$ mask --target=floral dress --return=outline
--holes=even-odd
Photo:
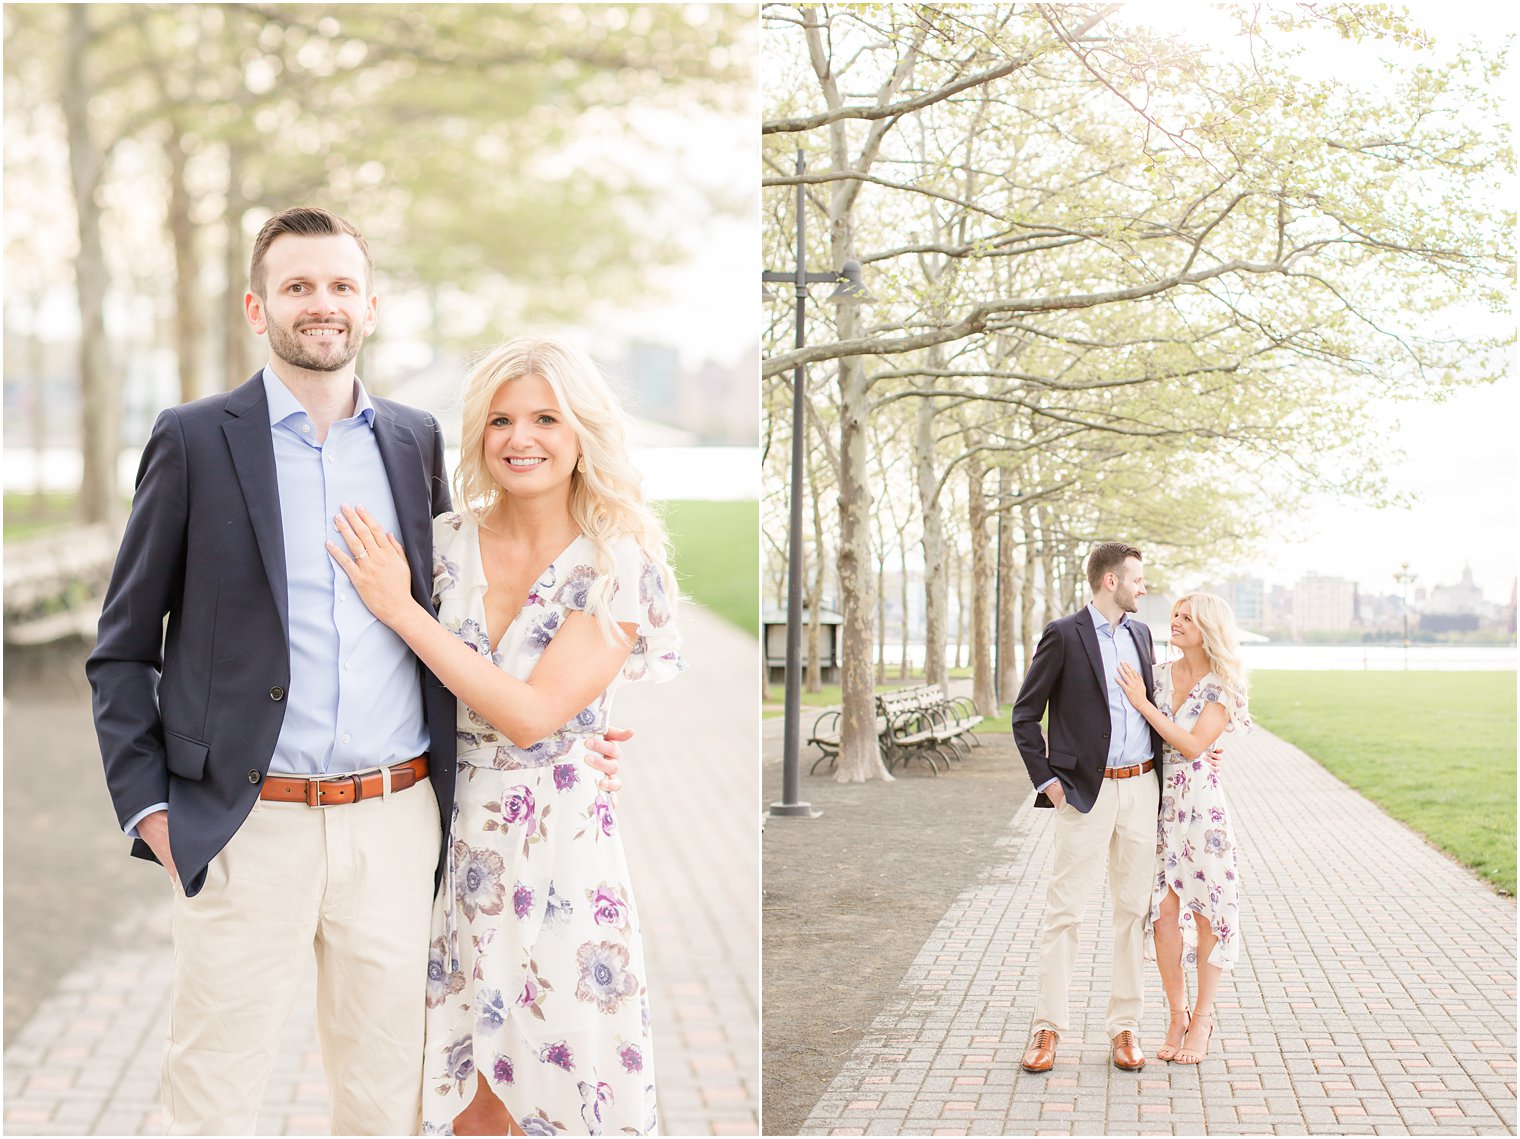
[[[616,587],[609,603],[613,620],[639,626],[631,654],[610,687],[562,728],[527,748],[518,747],[460,702],[458,712],[459,768],[446,871],[433,911],[424,1068],[424,1133],[451,1133],[453,1119],[476,1094],[478,1070],[526,1134],[654,1134],[656,1121],[647,982],[637,911],[612,802],[597,786],[597,773],[583,764],[587,740],[606,729],[612,695],[623,680],[673,678],[683,667],[669,598],[654,565],[631,538],[614,543]],[[491,654],[483,600],[487,589],[475,519],[451,512],[434,519],[435,595],[442,624],[509,674],[525,680],[571,611],[589,610],[596,560],[594,543],[579,536],[545,571]]]
[[[1240,893],[1237,853],[1228,804],[1219,777],[1202,757],[1188,760],[1169,744],[1163,747],[1162,793],[1158,823],[1158,866],[1151,907],[1151,925],[1160,920],[1160,906],[1170,888],[1180,900],[1178,919],[1184,942],[1183,961],[1192,965],[1197,963],[1198,915],[1206,919],[1218,939],[1208,961],[1226,971],[1233,967],[1240,945],[1239,915]],[[1170,663],[1155,666],[1155,691],[1157,708],[1182,728],[1192,730],[1208,703],[1222,702],[1229,713],[1225,733],[1251,728],[1246,702],[1227,690],[1211,670],[1174,706]],[[1154,959],[1154,943],[1147,938],[1148,956]]]

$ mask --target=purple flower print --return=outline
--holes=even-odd
[[[573,568],[568,576],[559,586],[552,598],[555,602],[570,609],[583,610],[587,609],[589,602],[589,592],[596,575],[593,567],[585,565],[578,565]]]
[[[1215,806],[1210,806],[1209,811],[1210,821],[1216,824],[1223,823],[1225,814],[1222,808]]]
[[[554,785],[558,791],[566,791],[574,788],[579,783],[579,775],[576,765],[571,764],[554,765],[553,774]]]
[[[1205,832],[1204,841],[1205,853],[1214,856],[1222,856],[1228,852],[1230,845],[1226,830],[1220,829],[1210,829]]]
[[[603,1083],[593,1085],[582,1080],[578,1085],[578,1091],[583,1100],[582,1113],[583,1120],[587,1125],[589,1135],[601,1135],[603,1130],[603,1108],[612,1104],[614,1096],[610,1085]]]
[[[658,570],[650,559],[646,555],[641,568],[639,587],[641,607],[645,610],[650,626],[662,627],[669,623],[671,616],[671,609],[664,585]]]
[[[447,1074],[456,1081],[467,1081],[474,1073],[473,1050],[473,1035],[467,1034],[454,1042],[448,1049],[446,1063]]]
[[[480,989],[477,994],[476,1034],[483,1036],[488,1035],[500,1029],[504,1025],[506,1011],[504,998],[499,990],[491,989]]]
[[[505,887],[502,879],[506,866],[501,855],[494,850],[471,848],[463,839],[455,841],[452,852],[455,863],[455,887],[456,901],[468,920],[474,921],[478,914],[492,915],[501,914],[505,904]]]
[[[591,903],[594,922],[599,925],[606,925],[621,929],[628,925],[628,904],[623,896],[608,884],[603,883],[593,891],[587,891]]]
[[[538,620],[533,623],[523,644],[534,652],[542,652],[552,640],[560,623],[560,614],[554,610],[546,613]]]
[[[1186,788],[1188,782],[1186,772],[1182,770],[1178,770],[1173,774],[1171,782],[1174,789],[1181,790]]]
[[[487,633],[479,623],[473,618],[466,618],[455,633],[458,637],[477,651],[481,655],[489,655],[489,641]]]
[[[523,824],[531,836],[536,830],[535,803],[531,790],[525,785],[517,785],[505,791],[501,803],[501,817],[503,825]]]
[[[610,800],[599,794],[595,799],[593,808],[602,834],[606,836],[612,836],[617,830],[615,817]]]
[[[556,1136],[563,1132],[558,1128],[541,1113],[535,1113],[517,1121],[524,1135],[531,1136]]]
[[[532,911],[534,896],[534,891],[519,881],[515,887],[513,897],[513,908],[515,916],[522,919],[528,916]]]
[[[539,1052],[539,1059],[543,1062],[556,1066],[567,1072],[573,1070],[574,1065],[572,1052],[566,1041],[545,1045]]]
[[[585,729],[593,728],[597,726],[597,713],[594,707],[588,707],[576,715],[574,722],[579,727]]]
[[[623,1002],[638,991],[638,981],[629,969],[630,960],[628,948],[616,943],[603,941],[598,943],[588,942],[581,945],[577,953],[577,964],[581,973],[575,993],[578,1000],[596,1003],[602,1013],[612,1015]]]
[[[440,936],[432,942],[429,953],[428,980],[426,1003],[429,1008],[436,1008],[443,1004],[448,997],[461,991],[465,984],[465,977],[462,971],[455,969],[451,970],[444,938]]]
[[[498,1084],[511,1084],[514,1079],[514,1071],[512,1062],[507,1056],[497,1055],[492,1068],[492,1080]]]
[[[530,976],[525,980],[523,991],[518,1000],[519,1007],[532,1007],[538,1000],[540,996],[539,988],[534,977]]]
[[[573,903],[557,894],[552,880],[549,885],[545,906],[545,914],[544,923],[546,929],[556,929],[561,928],[569,922],[574,912]]]
[[[617,1050],[618,1058],[625,1071],[632,1073],[642,1071],[643,1063],[642,1053],[638,1046],[633,1044],[625,1044]]]

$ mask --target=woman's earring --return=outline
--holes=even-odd
[[[580,473],[584,474],[586,470],[586,463],[583,455],[578,458],[575,469]]]

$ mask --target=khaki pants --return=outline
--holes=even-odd
[[[1137,1032],[1143,1008],[1144,933],[1155,874],[1159,785],[1153,772],[1126,779],[1105,779],[1092,811],[1084,815],[1068,803],[1056,809],[1053,855],[1041,947],[1039,989],[1032,1030],[1050,1028],[1064,1035],[1069,1025],[1068,995],[1083,914],[1107,858],[1113,915],[1114,957],[1112,985],[1105,1026],[1109,1039],[1126,1029]]]
[[[173,929],[174,958],[169,1035],[162,1076],[165,1131],[169,1134],[252,1134],[285,1025],[314,955],[317,968],[317,1022],[332,1105],[332,1133],[410,1135],[419,1131],[425,1002],[433,876],[440,844],[438,810],[430,780],[389,796],[326,809],[261,800],[208,870],[205,887],[192,899],[175,886]]]

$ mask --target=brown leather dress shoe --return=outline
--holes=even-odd
[[[1026,1071],[1037,1073],[1047,1072],[1051,1070],[1054,1064],[1058,1034],[1051,1029],[1041,1029],[1035,1033],[1032,1041],[1022,1058],[1021,1067]]]
[[[1127,1071],[1137,1071],[1143,1068],[1146,1062],[1134,1034],[1127,1029],[1117,1034],[1112,1040],[1112,1060],[1115,1067]]]

